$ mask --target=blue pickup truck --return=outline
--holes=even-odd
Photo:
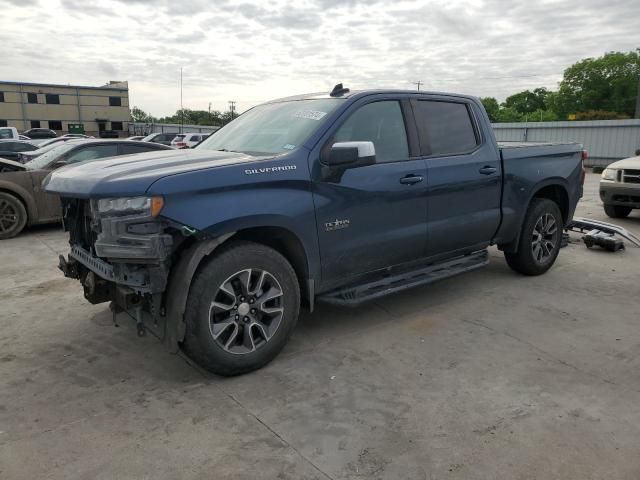
[[[511,269],[526,275],[541,275],[553,265],[560,248],[563,226],[570,222],[584,186],[583,154],[581,144],[497,144],[488,118],[478,98],[463,95],[393,90],[351,91],[339,84],[330,92],[278,99],[250,109],[192,150],[162,151],[101,160],[55,170],[45,182],[46,190],[62,197],[65,230],[70,234],[70,254],[60,257],[60,267],[66,276],[80,280],[89,303],[111,302],[113,313],[126,312],[137,322],[139,335],[150,329],[172,349],[182,348],[203,367],[221,375],[235,375],[263,367],[281,351],[294,329],[301,306],[313,311],[316,301],[349,306],[484,266],[488,261],[487,246],[498,245]]]

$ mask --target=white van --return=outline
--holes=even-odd
[[[0,127],[0,139],[3,140],[9,139],[18,140],[20,139],[20,135],[18,133],[17,129],[14,127]]]

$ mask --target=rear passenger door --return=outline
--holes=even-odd
[[[412,100],[422,155],[426,162],[428,185],[428,210],[427,219],[428,237],[427,256],[443,256],[484,248],[489,244],[499,225],[501,214],[500,210],[502,178],[501,165],[498,152],[488,133],[482,130],[476,106],[470,100],[447,97],[420,97]]]

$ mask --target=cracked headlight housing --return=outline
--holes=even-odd
[[[142,196],[138,197],[125,197],[100,199],[94,204],[99,216],[110,216],[130,214],[146,214],[152,217],[156,217],[160,212],[164,204],[163,197],[151,197]]]
[[[602,180],[615,181],[617,180],[617,174],[618,170],[616,169],[611,168],[606,168],[601,175]]]

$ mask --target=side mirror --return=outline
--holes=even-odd
[[[328,152],[324,163],[329,167],[353,168],[363,166],[375,164],[375,147],[372,141],[352,141],[350,142],[340,142],[334,143]]]

